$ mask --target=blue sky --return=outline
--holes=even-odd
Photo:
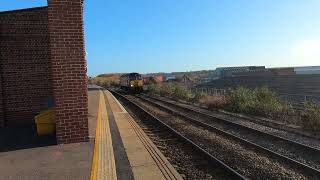
[[[92,76],[102,73],[115,72],[159,72],[186,71],[206,69],[212,69],[222,66],[263,65],[268,67],[314,65],[320,65],[320,0],[314,0],[187,0],[97,0],[93,1],[85,0],[85,38],[88,66],[88,74]],[[0,11],[46,5],[46,0],[1,0],[0,5]]]

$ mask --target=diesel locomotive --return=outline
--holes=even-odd
[[[120,84],[121,88],[130,91],[141,92],[143,89],[143,81],[142,76],[138,73],[127,73],[129,74],[125,74],[120,77]]]

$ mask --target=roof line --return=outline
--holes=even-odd
[[[35,7],[22,9],[18,9],[5,11],[1,11],[0,14],[11,13],[25,11],[34,10],[39,9],[43,9],[49,7],[47,6],[42,6],[38,7]]]

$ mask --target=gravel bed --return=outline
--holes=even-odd
[[[226,179],[231,179],[226,176],[225,170],[221,169],[218,165],[214,165],[206,159],[200,155],[195,152],[193,147],[180,141],[166,130],[162,129],[158,126],[156,126],[152,123],[146,123],[149,121],[143,118],[140,118],[127,107],[124,105],[127,110],[134,119],[158,148],[183,178],[188,180],[199,179],[203,180]]]
[[[246,119],[235,117],[231,115],[225,114],[220,112],[216,112],[210,111],[205,109],[190,105],[178,102],[166,98],[162,98],[170,102],[186,107],[198,110],[218,117],[221,118],[232,121],[245,126],[255,129],[265,132],[283,137],[287,139],[296,141],[303,144],[316,148],[320,150],[320,140],[317,140],[317,139],[304,136],[294,133],[266,126],[256,123],[253,122]]]
[[[208,151],[213,155],[217,157],[242,174],[251,179],[306,179],[310,178],[297,171],[292,169],[286,164],[281,163],[274,159],[270,158],[264,154],[257,152],[253,149],[246,147],[245,145],[233,140],[231,140],[221,135],[211,131],[209,131],[200,127],[193,126],[193,125],[183,120],[173,116],[155,107],[150,104],[140,100],[135,99],[135,101],[151,112],[158,117],[187,137],[191,139],[199,145],[204,148]]]
[[[189,110],[178,108],[182,112],[189,117],[195,118],[199,121],[212,125],[215,127],[228,132],[234,135],[255,143],[276,152],[291,158],[308,165],[317,169],[320,169],[320,151],[316,151],[296,145],[287,141],[281,140],[277,138],[273,138],[267,135],[260,133],[253,132],[246,129],[235,126],[228,124],[215,121],[211,118],[203,116],[199,117],[198,113],[195,113]],[[172,105],[169,105],[160,101],[158,101],[159,104],[171,107],[171,108],[178,109]]]

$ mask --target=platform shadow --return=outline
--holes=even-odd
[[[35,124],[32,124],[28,125],[9,127],[1,127],[0,130],[0,152],[5,152],[17,150],[24,149],[39,147],[54,145],[58,144],[57,143],[55,135],[51,135],[39,136],[38,137]]]

